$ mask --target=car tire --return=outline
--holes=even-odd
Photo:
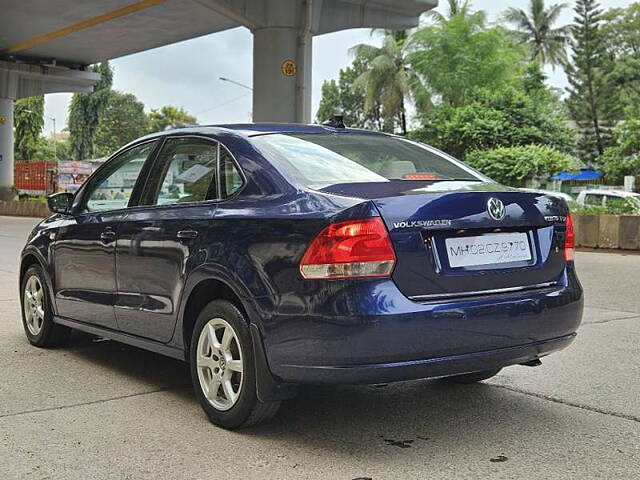
[[[44,348],[61,345],[67,341],[71,333],[71,328],[56,324],[53,320],[53,312],[45,275],[41,266],[36,264],[29,267],[21,279],[21,304],[22,320],[25,333],[29,342],[35,346]]]
[[[198,315],[192,335],[190,349],[190,363],[193,386],[199,402],[211,422],[226,429],[235,429],[247,427],[268,421],[274,416],[280,406],[280,402],[261,402],[256,396],[256,374],[252,340],[246,319],[237,307],[230,302],[222,300],[215,300],[206,305]]]
[[[501,370],[501,367],[496,369],[488,370],[453,376],[443,378],[445,381],[454,383],[465,384],[471,384],[483,381],[488,379],[498,374]]]

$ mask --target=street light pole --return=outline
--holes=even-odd
[[[46,118],[52,120],[53,124],[53,132],[52,136],[54,153],[54,159],[57,160],[57,149],[56,128],[56,121],[55,117],[50,117],[46,115],[42,115]]]
[[[249,90],[253,92],[253,88],[249,86],[231,79],[224,77],[219,77],[220,80],[223,81],[231,83]]]

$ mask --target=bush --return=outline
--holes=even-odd
[[[604,207],[600,206],[582,206],[575,202],[571,202],[569,206],[571,212],[580,215],[637,215],[639,214],[637,206],[631,199],[626,199],[622,202]]]
[[[541,176],[552,175],[558,172],[569,168],[576,162],[574,158],[551,147],[536,145],[525,145],[527,146],[504,147],[487,150],[475,150],[464,157],[465,162],[500,183],[513,186],[524,186],[525,180],[535,176]]]
[[[572,152],[574,145],[574,133],[568,125],[558,106],[559,102],[552,99],[548,92],[543,91],[527,93],[523,88],[510,87],[494,91],[486,90],[476,92],[474,101],[458,108],[445,105],[437,106],[430,115],[423,117],[423,127],[410,133],[410,137],[430,144],[458,158],[464,158],[470,151],[535,144],[546,145],[563,152]]]

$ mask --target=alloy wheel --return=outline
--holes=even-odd
[[[197,349],[196,362],[199,382],[205,396],[211,405],[218,410],[225,411],[233,407],[239,398],[243,379],[243,356],[239,340],[232,326],[222,318],[213,318],[207,322],[200,333]]]
[[[36,336],[41,332],[43,325],[45,316],[44,301],[44,292],[43,287],[37,275],[30,276],[25,284],[23,306],[25,318],[28,330],[32,335]]]

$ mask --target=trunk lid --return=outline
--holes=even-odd
[[[424,182],[394,181],[386,183],[333,185],[322,190],[331,193],[370,199],[378,209],[389,231],[398,259],[392,276],[401,291],[411,299],[427,301],[433,299],[473,295],[494,291],[549,286],[558,281],[564,270],[564,241],[567,206],[562,199],[542,194],[525,192],[495,184],[478,182],[435,182],[425,186]],[[490,214],[488,203],[503,204],[503,216]]]

